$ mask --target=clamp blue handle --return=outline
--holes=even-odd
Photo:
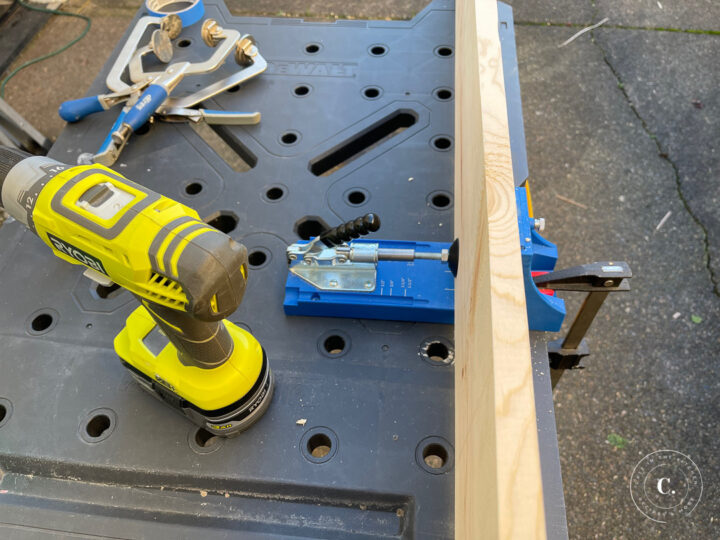
[[[167,90],[162,85],[152,84],[141,95],[136,103],[127,113],[124,119],[124,123],[129,125],[133,132],[144,125],[163,103],[164,103],[168,96]]]
[[[98,154],[106,151],[113,142],[112,135],[115,131],[119,130],[123,123],[127,114],[127,109],[123,107],[123,109],[111,128],[109,133],[103,142],[99,150],[98,149]]]
[[[133,132],[143,126],[157,110],[167,98],[168,94],[163,86],[155,84],[149,86],[138,99],[134,106],[129,109],[125,106],[113,125],[108,135],[103,142],[97,154],[105,152],[114,142],[111,135],[119,130],[125,124],[129,125]]]
[[[66,101],[60,105],[58,112],[60,117],[67,122],[71,123],[76,122],[93,113],[99,112],[105,110],[98,96],[91,96],[72,100]]]

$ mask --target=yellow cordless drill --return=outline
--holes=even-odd
[[[129,180],[103,165],[69,166],[47,158],[0,146],[0,201],[10,215],[27,226],[63,260],[87,267],[86,275],[104,285],[118,284],[134,294],[142,304],[129,316],[122,331],[116,336],[113,347],[139,384],[201,426],[220,436],[231,436],[249,427],[267,410],[273,393],[273,377],[263,348],[251,334],[225,319],[240,305],[247,282],[247,248],[200,220],[196,211]]]

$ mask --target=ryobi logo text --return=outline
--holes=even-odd
[[[88,267],[92,269],[107,275],[107,273],[101,261],[97,258],[56,237],[53,235],[48,233],[48,237],[55,249],[66,255],[71,257]]]

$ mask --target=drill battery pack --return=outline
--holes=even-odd
[[[174,346],[162,332],[144,306],[140,306],[128,318],[125,326],[115,339],[115,349],[124,365],[142,387],[198,425],[221,437],[231,437],[247,429],[259,419],[269,407],[274,389],[273,378],[265,352],[257,340],[248,332],[228,321],[223,321],[233,338],[234,348],[230,357],[223,365],[210,369],[183,364]]]

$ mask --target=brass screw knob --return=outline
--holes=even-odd
[[[254,61],[254,57],[259,53],[255,45],[255,41],[252,35],[246,34],[241,37],[237,44],[235,54],[235,59],[238,64],[244,66],[251,65]]]
[[[163,18],[161,22],[160,29],[167,33],[169,38],[173,39],[177,38],[180,34],[182,30],[182,22],[180,18],[177,14],[169,14]]]
[[[210,47],[214,47],[225,37],[223,28],[213,19],[208,19],[203,22],[201,30],[201,36],[206,45]]]

